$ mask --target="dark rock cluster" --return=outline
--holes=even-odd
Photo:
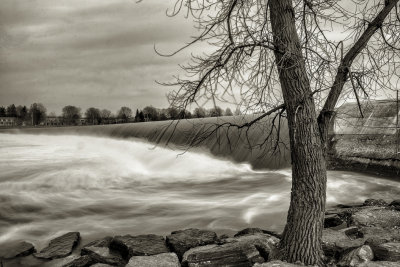
[[[78,247],[81,235],[77,232],[70,232],[50,240],[48,246],[37,252],[32,244],[25,242],[21,242],[0,247],[0,266],[4,267],[13,266],[20,266],[19,263],[30,262],[29,266],[42,266],[79,267],[91,266],[98,267],[116,266],[139,267],[150,267],[154,266],[177,267],[181,266],[196,267],[226,266],[239,267],[255,266],[262,267],[292,267],[301,265],[287,263],[279,260],[279,252],[278,247],[280,234],[257,228],[248,228],[238,232],[234,237],[220,236],[211,231],[195,229],[190,229],[175,231],[166,237],[151,234],[134,236],[128,235],[103,238]],[[354,266],[367,267],[386,266],[391,267],[400,265],[400,200],[394,201],[389,204],[381,200],[375,200],[367,199],[363,205],[341,205],[332,210],[326,211],[325,226],[322,241],[326,266]],[[31,262],[36,260],[37,264]]]

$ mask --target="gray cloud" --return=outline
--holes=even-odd
[[[171,6],[169,1],[146,0],[139,4],[129,0],[93,0],[89,1],[73,0],[33,0],[29,1],[15,0],[1,0],[0,8],[0,105],[7,105],[12,103],[29,105],[34,102],[41,102],[47,106],[49,111],[55,111],[59,113],[64,105],[73,104],[85,108],[92,106],[108,108],[114,111],[124,104],[134,108],[141,108],[146,105],[167,106],[165,95],[170,88],[158,86],[153,80],[166,81],[179,71],[178,64],[188,61],[188,53],[184,53],[172,58],[165,58],[157,56],[152,48],[155,43],[162,51],[171,52],[185,43],[193,32],[190,21],[180,18],[167,18],[164,11]]]

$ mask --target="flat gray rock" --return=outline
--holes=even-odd
[[[399,261],[400,263],[400,243],[396,243],[392,242],[393,243],[388,243],[382,244],[373,248],[374,253],[377,260],[390,261]]]
[[[366,239],[365,244],[367,244],[373,247],[377,246],[381,244],[392,242],[399,242],[400,240],[400,231],[397,229],[390,228],[372,227],[362,227],[359,231],[363,234],[365,241]]]
[[[374,254],[370,246],[366,245],[364,245],[359,248],[353,250],[346,254],[340,261],[337,265],[339,266],[346,267],[355,267],[360,265],[360,264],[369,262],[373,260],[374,256]]]
[[[227,243],[220,245],[209,245],[192,248],[184,254],[182,261],[183,266],[195,267],[216,266],[224,266],[239,267],[252,266],[256,263],[262,263],[267,261],[269,255],[276,252],[276,246],[279,241],[277,238],[266,234],[257,234],[253,235],[249,235],[226,239]]]
[[[88,255],[97,263],[101,263],[108,264],[116,266],[124,266],[126,263],[118,252],[110,250],[108,247],[103,247],[89,246],[91,247],[86,247],[82,248],[81,253],[81,255]]]
[[[79,241],[80,237],[80,236],[79,232],[70,232],[65,234],[50,241],[49,245],[38,253],[34,254],[34,256],[38,258],[49,259],[53,259],[65,257],[71,254],[73,249],[75,248]]]
[[[364,244],[365,240],[364,238],[357,238],[348,234],[357,228],[349,228],[338,230],[334,230],[329,228],[323,229],[322,245],[324,252],[326,256],[331,257],[338,259],[346,252],[356,248],[360,247]]]
[[[124,266],[126,263],[119,252],[111,250],[109,247],[112,241],[112,237],[105,237],[105,238],[98,240],[93,241],[85,245],[81,250],[81,255],[88,255],[97,263],[108,264],[116,266]]]
[[[64,267],[82,267],[91,266],[91,265],[96,263],[90,256],[86,255],[84,256],[83,256],[73,259],[69,262],[61,266]]]
[[[0,249],[0,258],[6,259],[10,259],[18,257],[30,255],[36,251],[33,245],[30,243],[23,241],[24,242],[20,242],[11,244],[2,245]]]
[[[217,239],[217,235],[215,232],[203,230],[195,229],[185,229],[187,230],[176,231],[172,232],[169,236],[166,237],[166,244],[170,247],[172,251],[176,253],[181,260],[184,253],[190,249],[196,247],[216,243]]]
[[[156,267],[160,266],[165,267],[179,267],[181,266],[178,258],[176,254],[174,253],[163,253],[158,255],[150,256],[136,256],[132,257],[126,267]]]
[[[396,227],[400,225],[400,211],[382,207],[377,207],[373,206],[371,207],[367,207],[356,212],[352,215],[351,219],[354,225],[361,226],[375,226],[385,228],[392,228]]]
[[[151,235],[143,235],[133,236],[129,235],[121,236],[117,236],[113,238],[110,244],[110,248],[117,251],[121,254],[124,259],[128,260],[134,256],[149,256],[164,253],[168,253],[170,252],[166,245],[164,237],[150,234]]]

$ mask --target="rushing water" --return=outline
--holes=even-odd
[[[24,240],[32,242],[40,248],[51,238],[67,231],[80,231],[83,237],[88,240],[107,235],[124,234],[154,233],[164,235],[174,230],[192,227],[215,230],[219,233],[231,233],[246,227],[260,227],[271,230],[282,231],[290,197],[290,170],[270,171],[253,171],[249,165],[232,163],[203,154],[188,152],[181,154],[177,151],[156,147],[138,140],[127,140],[82,136],[62,136],[10,134],[0,134],[0,244],[12,240]],[[366,198],[382,198],[388,200],[398,197],[400,190],[400,183],[363,174],[336,171],[329,172],[328,193],[328,204],[361,202]]]

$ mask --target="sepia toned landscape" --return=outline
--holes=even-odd
[[[111,266],[144,267],[202,267],[223,266],[242,267],[349,266],[370,267],[400,266],[400,0],[332,1],[288,0],[250,1],[234,0],[220,1],[174,0],[161,2],[154,0],[131,1],[127,0],[95,1],[5,0],[0,6],[0,267],[20,266],[101,267]]]

